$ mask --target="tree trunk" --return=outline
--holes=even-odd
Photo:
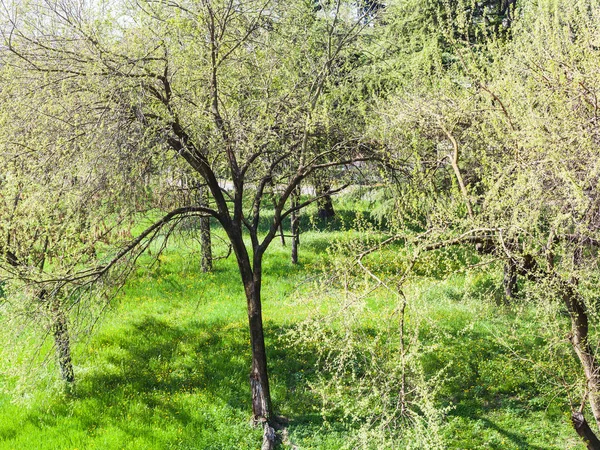
[[[298,227],[298,221],[297,212],[293,212],[291,215],[291,225],[292,241],[291,258],[292,264],[298,264],[298,248],[299,244]]]
[[[504,272],[503,283],[506,301],[508,301],[515,298],[517,291],[518,293],[517,276],[517,268],[514,260],[509,258],[504,267]]]
[[[252,403],[254,420],[258,422],[268,422],[272,417],[272,407],[269,384],[267,365],[267,359],[264,338],[261,305],[261,280],[260,269],[255,266],[253,279],[245,284],[245,291],[247,300],[251,347],[252,351],[252,363],[250,377],[250,381],[252,393]]]
[[[570,282],[563,282],[563,298],[571,320],[571,333],[569,337],[573,348],[583,368],[586,377],[588,398],[589,403],[598,428],[600,430],[600,368],[597,363],[593,349],[589,342],[589,320],[586,306],[582,297],[577,291],[578,279],[576,275],[572,275]],[[573,255],[573,264],[575,268],[580,267],[582,260],[582,248],[576,248]]]
[[[285,236],[284,232],[283,221],[279,226],[280,238],[282,246],[285,247],[286,245]]]
[[[272,450],[275,448],[277,441],[277,436],[273,427],[272,427],[267,423],[265,423],[263,433],[263,442],[260,450]]]
[[[589,426],[582,412],[577,411],[573,412],[571,417],[573,426],[577,432],[586,444],[588,450],[600,450],[600,441],[593,431]]]
[[[283,221],[281,221],[279,225],[279,231],[281,243],[284,248],[286,245],[284,230]],[[277,208],[277,202],[275,198],[273,198],[273,202],[274,212]]]
[[[211,232],[210,225],[210,217],[201,217],[200,220],[201,250],[202,255],[201,260],[201,271],[205,273],[213,270],[212,261],[213,263],[212,254]],[[202,187],[200,189],[200,206],[208,206],[208,198],[207,200],[208,193],[206,188]]]
[[[52,298],[52,314],[53,324],[52,328],[60,371],[62,379],[69,383],[73,383],[75,380],[70,351],[70,341],[69,337],[67,319],[59,300],[56,298]]]
[[[575,352],[583,368],[586,377],[589,402],[590,406],[598,427],[600,430],[600,368],[597,363],[592,347],[589,342],[589,332],[588,317],[585,305],[582,298],[580,297],[572,286],[566,286],[563,296],[571,321],[571,328],[570,341]]]
[[[298,247],[300,243],[299,238],[299,211],[293,211],[290,215],[291,224],[292,244],[291,258],[292,264],[298,264]],[[296,208],[299,202],[298,197],[298,187],[292,194],[292,208]]]
[[[318,217],[322,219],[329,219],[335,217],[335,212],[332,201],[331,196],[326,194],[331,188],[330,183],[323,183],[317,185],[317,190],[316,194],[323,197],[317,201],[318,207]]]
[[[252,360],[250,375],[250,382],[252,394],[252,401],[253,417],[255,422],[268,423],[272,417],[272,409],[267,366],[267,358],[264,338],[261,299],[262,261],[262,251],[255,245],[253,255],[253,265],[243,240],[241,225],[235,224],[227,224],[226,229],[235,253],[244,288],[247,304],[247,310],[249,325]],[[251,235],[253,242],[257,243],[257,235]]]
[[[211,241],[210,218],[208,217],[201,217],[200,220],[201,248],[202,257],[201,260],[201,268],[202,272],[208,272],[212,271],[212,254]]]

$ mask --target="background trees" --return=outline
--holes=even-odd
[[[513,21],[510,40],[496,39],[474,46],[471,35],[452,32],[443,36],[453,57],[439,67],[427,91],[413,89],[393,96],[385,112],[380,137],[400,152],[409,152],[413,179],[400,190],[414,199],[403,214],[422,218],[418,226],[427,233],[420,251],[469,242],[478,244],[478,248],[504,261],[506,297],[515,298],[518,286],[526,285],[526,298],[554,304],[570,315],[570,325],[560,324],[561,332],[568,337],[586,380],[581,402],[572,405],[576,430],[583,436],[580,414],[586,401],[593,416],[597,417],[595,350],[590,335],[595,308],[592,291],[582,287],[583,280],[595,279],[591,272],[579,273],[583,266],[595,272],[595,227],[597,180],[595,164],[597,157],[595,90],[597,71],[588,66],[599,57],[594,43],[598,37],[597,20],[591,3],[572,5],[522,3],[518,20]],[[396,109],[389,114],[390,103]]]

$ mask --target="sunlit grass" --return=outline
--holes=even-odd
[[[198,249],[188,242],[174,239],[157,261],[153,262],[158,246],[152,247],[153,255],[146,255],[91,336],[75,344],[73,355],[78,383],[71,394],[34,389],[28,402],[12,403],[8,394],[0,399],[0,449],[258,449],[262,431],[250,426],[251,398],[248,377],[250,359],[245,302],[234,256],[216,262],[213,273],[201,274]],[[540,390],[530,365],[513,359],[507,350],[496,342],[495,330],[526,325],[526,316],[516,317],[496,305],[498,279],[459,274],[449,277],[440,272],[407,288],[411,308],[421,309],[421,338],[437,345],[438,350],[424,357],[425,368],[433,373],[444,367],[447,375],[439,400],[440,407],[451,406],[444,432],[452,449],[582,448],[570,427],[564,402]],[[333,256],[325,250],[338,239],[356,238],[360,234],[333,227],[330,231],[312,231],[302,234],[301,265],[292,266],[288,249],[275,240],[264,262],[263,307],[274,402],[278,413],[289,418],[289,441],[304,449],[337,449],[343,446],[352,430],[340,421],[323,421],[320,412],[321,405],[307,384],[314,376],[314,360],[308,354],[283,346],[279,338],[309,313],[298,299],[311,296],[311,279],[331,265]],[[372,327],[389,320],[386,296],[369,298]],[[523,349],[533,348],[539,343],[524,338]],[[216,255],[227,253],[224,244],[217,244]]]

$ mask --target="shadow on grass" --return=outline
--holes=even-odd
[[[463,416],[463,417],[476,421],[485,428],[496,431],[499,434],[511,442],[516,448],[526,450],[524,449],[533,450],[545,450],[545,447],[542,447],[529,443],[526,437],[519,434],[500,427],[494,422],[486,418],[475,416]],[[487,442],[488,448],[493,449],[502,450],[506,448],[506,444],[498,444]],[[479,433],[483,430],[479,429]]]
[[[221,392],[225,383],[241,371],[235,357],[244,351],[241,346],[237,328],[227,332],[224,325],[207,324],[197,321],[192,321],[176,326],[156,318],[148,316],[141,321],[132,324],[126,332],[102,338],[100,345],[116,348],[120,351],[108,353],[104,362],[123,369],[115,374],[96,372],[85,377],[85,381],[91,385],[87,391],[82,388],[78,391],[79,395],[91,395],[98,389],[113,390],[127,385],[137,392],[160,392],[172,393],[197,389],[208,389],[212,392]],[[242,395],[239,389],[228,390],[231,394],[229,399],[234,407],[240,406],[236,399]],[[224,379],[218,380],[217,375],[221,375]]]
[[[496,341],[491,334],[473,329],[469,330],[455,324],[448,324],[448,328],[456,327],[439,339],[440,351],[428,355],[424,360],[425,372],[432,375],[443,369],[445,376],[439,399],[445,405],[454,405],[447,415],[466,421],[477,428],[471,431],[473,437],[479,440],[486,430],[493,430],[510,441],[518,449],[544,449],[528,442],[529,438],[526,434],[530,427],[521,427],[522,422],[529,420],[535,421],[538,413],[547,412],[549,405],[553,400],[544,396],[539,390],[527,361],[515,359],[510,351]],[[503,428],[489,418],[491,414],[500,415],[519,426],[519,430]],[[500,449],[507,447],[488,442],[489,448]],[[523,341],[522,346],[532,346],[536,343]],[[469,427],[465,427],[462,433],[467,433]],[[429,338],[424,334],[423,339]]]
[[[246,323],[207,323],[197,320],[189,320],[180,324],[174,324],[152,317],[146,317],[123,329],[95,339],[93,345],[102,349],[97,355],[92,370],[81,375],[75,391],[67,402],[60,398],[53,399],[52,418],[44,418],[40,410],[32,410],[27,420],[39,428],[60,426],[60,421],[70,421],[87,430],[114,428],[132,438],[156,442],[156,434],[161,427],[188,429],[186,442],[194,441],[196,429],[204,432],[219,421],[221,430],[238,427],[231,433],[246,434],[250,433],[251,396],[248,378],[251,358]],[[306,378],[311,376],[314,361],[273,345],[281,334],[287,331],[286,327],[267,327],[270,372],[275,407],[285,404],[285,411],[294,424],[310,423],[314,427],[320,426],[321,418],[306,385]],[[232,444],[218,444],[219,438],[225,442],[233,440],[232,436],[215,436],[210,448],[239,448]]]

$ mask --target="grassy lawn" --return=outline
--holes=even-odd
[[[250,360],[245,302],[234,257],[217,261],[214,272],[206,275],[199,272],[199,255],[175,239],[157,263],[150,265],[150,256],[137,269],[96,328],[94,335],[75,344],[73,355],[78,383],[69,395],[41,386],[29,393],[28,400],[15,403],[8,393],[0,397],[0,449],[259,449],[262,431],[250,425],[251,406],[248,379]],[[583,448],[569,425],[566,402],[540,387],[540,379],[527,361],[512,358],[512,353],[497,341],[498,330],[531,327],[526,315],[514,316],[486,298],[495,281],[461,274],[443,280],[430,277],[418,285],[418,307],[427,319],[419,334],[422,340],[437,339],[438,350],[424,356],[424,367],[432,374],[444,367],[446,375],[438,400],[440,407],[450,406],[443,431],[448,449],[550,449]],[[311,295],[309,279],[332,261],[327,249],[331,242],[349,236],[342,231],[314,231],[303,233],[299,267],[290,264],[289,249],[274,241],[264,263],[263,307],[271,374],[273,399],[278,413],[290,419],[285,448],[336,449],[343,447],[353,430],[344,420],[322,419],[320,402],[307,385],[315,375],[314,357],[284,346],[279,338],[308,314],[298,299]],[[524,338],[521,349],[531,350],[542,344],[534,338]],[[378,322],[379,307],[372,306],[373,324]],[[52,364],[46,370],[55,373]],[[221,245],[216,253],[225,252]]]

